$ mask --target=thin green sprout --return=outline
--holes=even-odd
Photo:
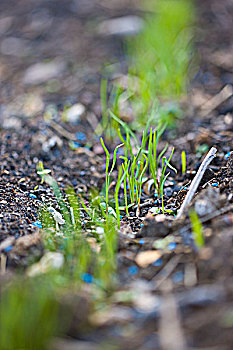
[[[185,175],[186,171],[186,152],[184,150],[181,152],[181,156],[182,170],[182,175]]]

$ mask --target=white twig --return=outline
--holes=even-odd
[[[212,147],[203,161],[198,170],[198,171],[191,184],[189,190],[183,203],[180,209],[176,218],[176,220],[180,218],[182,215],[185,209],[189,204],[193,198],[197,189],[204,174],[206,169],[215,156],[217,151],[218,150],[214,147]]]

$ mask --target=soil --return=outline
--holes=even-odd
[[[213,146],[217,148],[217,155],[208,167],[190,206],[195,208],[204,227],[205,247],[198,251],[192,239],[188,209],[180,220],[165,219],[164,215],[151,216],[150,209],[156,207],[157,200],[144,188],[139,218],[134,207],[128,219],[122,218],[118,249],[118,287],[106,301],[107,309],[91,314],[91,301],[85,296],[73,300],[75,311],[80,308],[89,327],[82,327],[78,312],[73,311],[74,322],[67,333],[67,339],[57,339],[52,345],[54,349],[97,349],[104,346],[109,349],[212,349],[231,350],[233,346],[233,284],[232,277],[233,259],[233,196],[233,96],[227,93],[233,84],[232,33],[233,4],[229,0],[196,1],[198,23],[195,43],[200,61],[186,101],[185,118],[178,122],[177,129],[166,132],[164,138],[175,151],[172,163],[179,171],[168,178],[164,191],[167,208],[177,211],[183,202],[190,184],[207,152]],[[17,0],[6,1],[2,0],[0,6],[0,74],[1,78],[0,99],[1,140],[0,217],[0,253],[6,257],[6,271],[2,272],[0,278],[18,268],[25,268],[34,260],[42,256],[44,251],[37,222],[39,208],[43,202],[57,204],[53,192],[37,175],[36,166],[39,160],[49,169],[61,188],[71,184],[77,193],[85,194],[93,187],[101,188],[104,181],[104,155],[93,133],[101,116],[99,90],[101,74],[106,63],[110,64],[111,78],[119,77],[127,71],[127,63],[124,48],[124,36],[120,34],[101,33],[100,29],[103,22],[112,18],[129,15],[143,15],[138,1],[72,0],[47,1]],[[187,172],[183,176],[180,167],[180,154],[184,149],[187,155]],[[64,111],[73,105],[81,112],[73,119],[67,120]],[[144,262],[155,253],[155,248],[161,249],[161,254],[154,264]],[[43,75],[48,64],[52,65],[49,75]]]

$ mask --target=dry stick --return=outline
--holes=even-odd
[[[155,285],[154,286],[154,290],[157,290],[161,285],[170,275],[174,270],[178,264],[181,259],[182,256],[180,255],[175,255],[175,256],[171,258],[165,266],[159,271],[155,277],[155,282],[154,280]]]
[[[77,139],[76,136],[65,129],[60,125],[55,122],[51,120],[50,122],[50,126],[62,136],[69,140],[75,141]]]
[[[0,257],[0,273],[3,274],[6,272],[6,267],[7,257],[3,254],[1,254]]]
[[[162,296],[160,308],[160,313],[159,336],[162,349],[167,350],[187,350],[187,348],[183,330],[182,328],[178,306],[174,295],[172,292],[172,284],[170,280],[169,280],[164,283],[161,289],[162,289]]]
[[[204,174],[206,169],[215,156],[217,151],[218,150],[214,147],[212,147],[203,161],[199,168],[197,173],[192,182],[190,188],[182,205],[180,209],[176,218],[176,220],[180,218],[181,218],[182,215],[185,209],[189,204],[193,198],[197,189]]]
[[[232,85],[228,84],[218,93],[218,94],[214,96],[209,100],[201,107],[200,116],[201,117],[205,117],[209,114],[225,101],[232,96],[233,92],[233,90]]]

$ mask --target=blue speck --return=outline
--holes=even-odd
[[[158,194],[156,193],[153,194],[155,195],[153,196],[158,197]]]
[[[179,272],[174,273],[172,277],[173,282],[176,283],[181,283],[183,281],[184,277],[184,273],[181,271],[177,271]]]
[[[128,268],[128,273],[132,275],[136,275],[138,272],[138,267],[133,265]]]
[[[12,250],[14,248],[12,247],[14,246],[10,245],[4,249],[4,252],[8,252]]]
[[[92,284],[90,283],[92,283],[94,279],[92,275],[88,273],[84,273],[81,275],[81,279],[86,283]]]
[[[141,245],[142,245],[146,242],[145,241],[144,239],[140,239],[138,243]]]
[[[119,215],[120,219],[122,219],[124,217],[121,215]]]
[[[228,159],[229,159],[231,152],[228,152],[225,156],[226,161]]]
[[[71,147],[74,149],[78,148],[82,146],[79,142],[72,142]]]
[[[152,263],[152,265],[158,267],[162,265],[163,263],[162,259],[160,258],[158,259]]]
[[[77,140],[82,141],[86,141],[86,139],[87,139],[85,134],[81,132],[78,132],[74,135],[76,135]]]
[[[175,242],[172,242],[168,244],[167,249],[171,251],[175,249],[177,245]]]
[[[37,199],[37,196],[31,193],[29,195],[30,198]]]
[[[213,183],[212,186],[214,187],[218,187],[218,183]]]
[[[155,200],[154,202],[155,204],[158,203],[158,200]]]
[[[144,225],[145,224],[140,224],[140,227],[143,227]]]
[[[40,221],[35,221],[35,223],[34,221],[32,225],[39,228],[42,228],[42,225]]]

